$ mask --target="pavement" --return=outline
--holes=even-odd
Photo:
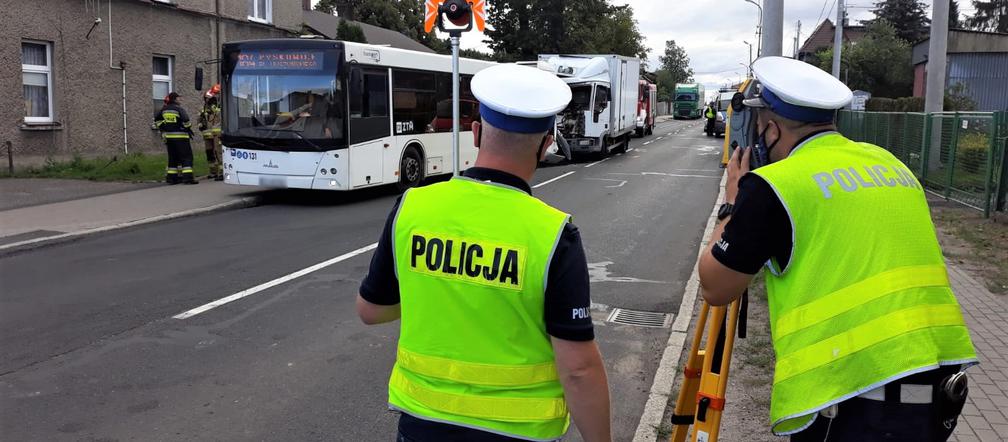
[[[60,202],[129,191],[158,186],[158,183],[142,183],[108,182],[62,179],[34,178],[10,178],[0,180],[0,193],[3,197],[0,201],[0,211],[24,207]]]
[[[1008,355],[1004,352],[1008,345],[1008,297],[993,294],[979,281],[964,270],[951,263],[947,263],[950,282],[960,304],[981,364],[967,370],[970,385],[970,389],[967,401],[951,441],[968,442],[980,441],[985,442],[1008,440]]]
[[[81,235],[116,229],[217,210],[253,205],[265,193],[260,189],[225,185],[221,182],[203,181],[196,185],[180,185],[170,186],[162,184],[96,183],[87,181],[66,180],[0,179],[0,188],[7,202],[9,190],[15,203],[4,203],[15,208],[0,211],[0,253],[77,237]],[[71,198],[75,196],[79,198],[60,201],[62,197]]]
[[[259,196],[256,206],[101,231],[62,243],[0,256],[0,410],[0,433],[10,440],[387,440],[394,432],[396,417],[385,405],[388,374],[395,356],[398,325],[362,326],[353,309],[357,288],[368,267],[371,251],[398,193],[385,187],[350,193],[278,191]],[[690,318],[678,314],[703,233],[720,187],[720,140],[702,136],[697,120],[660,122],[653,136],[633,140],[628,153],[539,169],[533,182],[535,196],[570,213],[581,232],[589,263],[596,333],[613,391],[613,423],[617,441],[632,440],[638,429],[661,423],[642,419],[657,384],[670,375],[659,371],[674,325]],[[617,308],[667,315],[666,327],[648,327],[622,322]],[[151,220],[151,209],[142,214],[120,203],[110,218]],[[165,198],[201,190],[199,186],[143,189]],[[58,230],[63,222],[36,218],[43,228]],[[245,188],[227,188],[223,199],[230,201]],[[566,440],[581,440],[574,429]]]

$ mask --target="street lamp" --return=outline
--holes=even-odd
[[[743,63],[739,62],[738,63],[747,69],[747,77],[751,77],[751,65],[747,65]]]
[[[742,41],[749,47],[749,57],[748,62],[749,60],[749,64],[747,67],[749,70],[749,74],[751,77],[751,73],[752,57],[752,44],[746,41]]]
[[[759,12],[759,21],[757,27],[756,33],[757,39],[757,59],[761,54],[761,45],[762,27],[763,23],[762,18],[763,11],[760,4],[753,0],[745,0],[746,3],[750,3],[754,5],[758,8]]]

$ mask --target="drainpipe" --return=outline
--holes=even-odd
[[[125,154],[128,154],[127,118],[126,83],[126,63],[121,61],[117,67],[113,63],[112,29],[112,0],[108,0],[108,24],[109,46],[109,68],[115,70],[121,71],[122,105],[122,111],[123,149]]]
[[[219,60],[221,57],[220,51],[222,46],[220,29],[221,25],[221,15],[220,4],[221,0],[215,0],[215,45],[214,52],[215,58]],[[215,73],[214,77],[216,80],[215,84],[222,82],[220,77],[219,79],[220,70],[218,69]]]

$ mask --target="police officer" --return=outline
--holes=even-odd
[[[197,184],[193,176],[193,157],[189,139],[193,135],[189,118],[186,112],[179,103],[179,93],[171,92],[166,96],[164,107],[154,115],[154,126],[160,131],[165,142],[168,154],[168,164],[166,168],[166,183],[171,184]]]
[[[754,148],[736,150],[728,166],[725,203],[721,206],[713,238],[719,238],[700,258],[699,271],[703,296],[712,305],[726,305],[741,294],[764,263],[776,363],[771,402],[771,429],[777,435],[791,435],[791,441],[945,441],[952,432],[966,396],[964,368],[978,361],[948,278],[922,186],[905,165],[881,147],[852,141],[836,132],[834,112],[851,101],[851,91],[834,77],[804,62],[780,57],[764,57],[753,63],[753,70],[762,87],[760,96],[744,101],[756,114],[758,141]],[[768,164],[749,172],[751,155]]]
[[[498,65],[479,72],[471,81],[472,92],[480,102],[481,121],[471,125],[479,151],[475,166],[446,182],[408,190],[390,214],[357,299],[358,314],[365,323],[374,324],[402,319],[397,358],[389,383],[389,407],[401,411],[398,441],[454,441],[557,440],[567,433],[570,415],[586,441],[611,441],[609,395],[605,370],[593,335],[586,260],[578,231],[567,215],[532,196],[529,181],[552,140],[555,114],[567,106],[572,94],[566,83],[545,71],[518,65]]]
[[[705,126],[704,132],[709,136],[714,136],[714,126],[716,114],[715,109],[715,103],[712,101],[706,105],[704,110]]]
[[[222,166],[222,148],[220,139],[221,135],[221,119],[219,101],[220,85],[216,84],[204,94],[204,102],[198,120],[198,128],[201,132],[204,142],[205,152],[209,168],[209,178],[219,181],[223,181]]]

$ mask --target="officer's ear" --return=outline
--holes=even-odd
[[[474,146],[479,149],[481,140],[481,123],[478,121],[472,121],[471,128],[473,133],[474,139]]]
[[[553,134],[551,133],[546,135],[543,140],[543,144],[539,153],[539,161],[543,161],[546,156],[548,148],[553,144],[555,140]]]

